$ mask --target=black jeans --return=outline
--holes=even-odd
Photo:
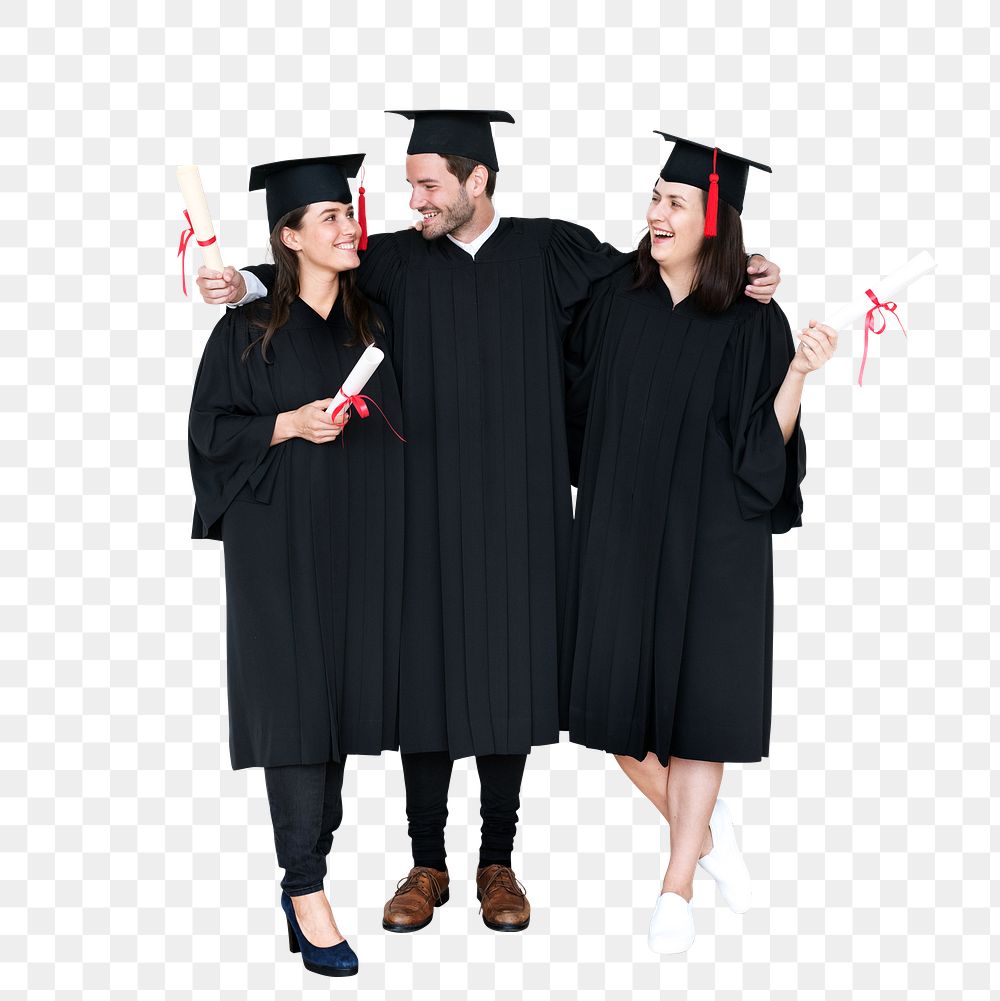
[[[345,761],[329,763],[265,767],[264,771],[278,863],[286,871],[280,886],[290,897],[321,891],[327,870],[326,858],[332,847],[333,835],[343,818],[342,791]]]
[[[401,754],[406,792],[406,807],[414,866],[426,866],[439,870],[446,870],[444,832],[448,814],[447,801],[453,763],[446,752]],[[510,866],[519,808],[519,793],[527,755],[490,755],[476,758],[481,787],[480,812],[482,819],[479,867],[495,864]]]

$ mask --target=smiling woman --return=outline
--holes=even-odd
[[[233,767],[263,766],[279,864],[285,871],[281,903],[287,918],[290,947],[311,971],[334,977],[358,972],[357,958],[339,931],[323,889],[327,855],[342,817],[341,793],[346,755],[396,748],[402,569],[402,449],[376,421],[356,422],[351,449],[330,448],[345,426],[346,415],[333,420],[323,412],[367,345],[386,336],[389,324],[354,285],[363,226],[355,219],[346,174],[356,175],[362,156],[283,162],[253,169],[250,188],[266,186],[272,249],[277,273],[272,296],[226,313],[211,335],[196,379],[189,426],[189,454],[197,501],[193,536],[223,540],[226,578],[230,752]],[[392,423],[401,423],[399,396],[391,366],[379,366],[367,387]]]
[[[267,348],[275,332],[287,321],[292,300],[300,295],[308,301],[313,297],[325,308],[326,300],[340,295],[349,324],[357,331],[350,344],[360,339],[366,346],[374,342],[371,330],[374,318],[371,305],[357,288],[353,272],[361,264],[357,251],[362,229],[355,219],[353,205],[341,202],[319,202],[298,207],[287,213],[276,222],[271,232],[270,245],[277,268],[275,288],[263,310],[258,306],[253,309],[254,322],[265,329],[259,340],[262,353],[267,357]]]
[[[301,294],[308,303],[314,299],[325,316],[340,293],[345,316],[365,345],[373,343],[371,330],[374,315],[367,299],[357,290],[354,273],[361,263],[357,251],[366,241],[366,219],[356,220],[348,183],[329,178],[330,170],[341,176],[356,176],[364,155],[351,155],[272,163],[253,168],[249,189],[266,188],[271,250],[277,267],[275,287],[263,310],[257,306],[253,314],[255,324],[265,329],[259,341],[264,358],[273,333],[287,321],[292,300]]]
[[[716,238],[704,239],[707,192],[697,187],[658,178],[646,216],[647,231],[639,245],[635,265],[637,288],[653,288],[664,282],[663,269],[668,271],[680,261],[685,280],[690,284],[692,297],[709,313],[722,311],[739,296],[745,285],[746,252],[744,247],[740,215],[734,207],[725,202],[718,203]]]
[[[570,339],[572,361],[567,400],[573,442],[582,440],[579,473],[562,681],[562,708],[573,742],[608,751],[670,825],[670,858],[650,924],[648,943],[658,953],[684,952],[693,942],[692,883],[697,865],[713,876],[730,908],[740,913],[750,907],[750,881],[724,801],[716,801],[725,762],[756,762],[769,755],[773,619],[771,535],[800,525],[806,452],[797,414],[805,375],[828,359],[837,337],[825,326],[804,331],[796,352],[787,320],[776,303],[756,303],[743,294],[745,264],[740,214],[750,165],[770,169],[717,149],[666,136],[677,143],[655,184],[646,217],[647,229],[630,268],[599,282]]]

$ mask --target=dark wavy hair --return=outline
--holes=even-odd
[[[305,205],[288,213],[278,220],[270,234],[270,245],[276,268],[275,280],[267,300],[256,301],[250,321],[264,332],[252,341],[242,353],[242,361],[247,361],[254,347],[259,345],[264,362],[269,362],[268,347],[276,331],[287,322],[292,302],[298,296],[300,281],[298,255],[284,244],[281,238],[282,229],[287,227],[298,231],[310,205]],[[347,322],[354,332],[345,345],[352,346],[360,342],[366,346],[374,343],[373,330],[383,330],[383,325],[372,305],[357,286],[356,269],[339,272],[339,293]]]
[[[747,255],[744,247],[741,217],[735,208],[720,200],[718,204],[718,222],[716,238],[703,238],[696,263],[695,273],[690,293],[695,304],[705,313],[723,313],[739,298],[746,284]],[[658,263],[651,257],[651,239],[648,229],[638,244],[634,265],[634,289],[657,287],[662,280]],[[708,192],[701,189],[701,204],[704,212]]]

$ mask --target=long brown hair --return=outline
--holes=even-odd
[[[246,362],[255,346],[259,345],[264,362],[270,362],[267,349],[275,332],[287,322],[292,302],[298,297],[300,281],[298,255],[284,244],[281,238],[282,229],[287,227],[297,231],[311,205],[306,205],[289,212],[278,221],[270,233],[270,245],[276,269],[275,280],[267,300],[259,300],[250,321],[263,330],[262,334],[250,343],[240,357]],[[360,342],[366,346],[374,343],[373,329],[383,331],[383,325],[371,303],[357,285],[355,270],[339,272],[339,290],[347,323],[355,331],[345,345],[352,346]]]
[[[746,252],[744,247],[741,217],[735,208],[720,200],[718,204],[718,225],[716,238],[703,238],[696,262],[694,277],[689,295],[700,309],[709,313],[722,313],[739,298],[746,283]],[[651,255],[651,238],[648,229],[638,245],[634,266],[634,288],[656,288],[662,281],[658,264]],[[704,211],[707,193],[701,188],[701,204]]]

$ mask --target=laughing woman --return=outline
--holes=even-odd
[[[334,444],[348,418],[331,419],[324,411],[365,348],[388,334],[387,323],[354,285],[362,226],[355,220],[347,177],[356,175],[363,155],[284,162],[253,168],[250,188],[265,187],[277,278],[270,298],[226,313],[209,338],[197,376],[190,413],[189,453],[196,498],[193,537],[221,539],[224,547],[227,599],[229,738],[232,768],[263,766],[279,866],[283,868],[281,904],[286,916],[290,947],[311,971],[332,977],[358,973],[358,959],[338,929],[323,884],[334,832],[342,820],[341,793],[346,755],[396,748],[402,543],[402,448],[383,423],[353,419],[348,448]],[[391,367],[383,363],[365,389],[398,427],[401,405]]]
[[[739,912],[749,907],[749,878],[723,801],[716,802],[725,762],[753,762],[769,755],[773,616],[771,536],[801,524],[805,447],[798,419],[804,377],[824,364],[837,344],[834,330],[810,322],[796,351],[787,320],[775,302],[764,305],[746,298],[741,213],[749,166],[770,168],[661,133],[676,144],[654,188],[644,237],[629,268],[599,285],[575,333],[568,396],[571,440],[577,440],[584,419],[562,690],[564,718],[573,741],[613,753],[628,776],[666,818],[670,828],[670,858],[650,927],[649,944],[658,953],[684,952],[695,938],[690,901],[696,864],[713,874],[728,905]]]

